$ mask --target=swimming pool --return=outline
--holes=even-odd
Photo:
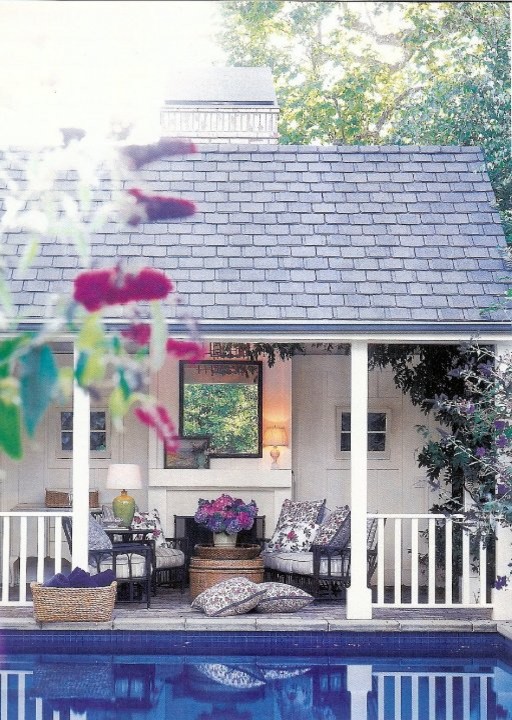
[[[63,632],[6,632],[1,635],[3,655],[0,667],[0,720],[18,719],[27,720],[122,720],[295,720],[492,720],[512,718],[512,643],[495,633],[255,633]]]

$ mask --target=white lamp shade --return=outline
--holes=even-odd
[[[283,427],[273,426],[266,429],[264,436],[264,444],[268,446],[287,446],[287,437],[285,429]]]
[[[110,464],[108,470],[106,485],[107,489],[131,489],[136,490],[142,488],[142,483],[140,466],[136,464]]]

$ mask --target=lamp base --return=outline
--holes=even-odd
[[[135,510],[135,499],[127,494],[126,490],[122,490],[121,494],[115,498],[112,503],[112,507],[114,515],[123,521],[125,526],[130,527],[132,522]]]
[[[280,456],[280,452],[279,447],[275,446],[271,448],[270,455],[272,459],[271,469],[279,469],[278,460]]]

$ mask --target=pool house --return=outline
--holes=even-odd
[[[92,252],[98,267],[112,267],[119,259],[128,267],[150,266],[164,270],[175,282],[181,303],[169,307],[166,319],[171,336],[186,339],[190,317],[197,321],[209,355],[194,366],[169,358],[151,381],[153,394],[167,407],[185,437],[206,437],[206,445],[178,461],[167,456],[159,439],[129,415],[122,433],[114,431],[102,397],[89,397],[76,386],[71,406],[51,409],[18,463],[0,453],[0,532],[1,606],[28,605],[26,583],[69,564],[87,567],[89,490],[97,491],[98,505],[111,503],[114,493],[106,484],[110,464],[136,464],[141,468],[142,484],[132,492],[140,509],[158,509],[166,535],[174,535],[174,516],[193,516],[199,499],[227,493],[256,501],[270,537],[284,499],[325,500],[329,509],[348,504],[351,509],[351,584],[347,591],[347,619],[370,619],[376,608],[434,608],[489,609],[497,620],[512,620],[511,590],[491,590],[491,573],[506,575],[512,549],[510,532],[498,529],[495,568],[488,565],[485,547],[475,548],[468,534],[463,534],[461,566],[453,567],[454,518],[428,512],[436,500],[415,457],[423,441],[415,426],[431,422],[395,384],[390,368],[368,370],[372,348],[383,344],[450,346],[473,341],[493,346],[499,355],[511,350],[510,323],[505,314],[481,312],[503,296],[508,286],[505,240],[481,151],[477,147],[403,146],[290,146],[277,144],[277,107],[268,72],[254,68],[251,83],[242,83],[235,67],[205,86],[199,100],[177,91],[162,109],[162,134],[193,137],[200,145],[197,155],[153,161],[141,172],[146,189],[152,193],[168,191],[195,201],[199,210],[193,217],[171,223],[145,223],[135,230],[107,226],[93,237]],[[260,359],[252,361],[258,397],[252,448],[210,447],[209,433],[197,430],[188,414],[189,388],[207,383],[240,383],[248,357],[243,348],[262,346]],[[68,248],[49,239],[28,271],[13,271],[14,298],[21,328],[31,329],[43,322],[47,294],[68,291],[79,264]],[[371,518],[377,520],[377,566],[369,588],[367,578],[366,529]],[[45,508],[46,491],[70,492],[71,509]],[[74,338],[64,334],[54,346],[63,363],[73,363]],[[61,527],[62,516],[73,516],[74,540],[71,557]],[[16,255],[23,241],[19,233],[6,233],[5,248]],[[113,315],[110,327],[120,328],[123,322]],[[111,188],[103,187],[97,193],[107,197]],[[277,354],[269,363],[269,345]],[[289,349],[281,359],[278,347]]]

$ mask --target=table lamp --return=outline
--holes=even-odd
[[[135,502],[134,498],[128,495],[126,488],[131,490],[142,489],[142,484],[140,466],[135,464],[110,464],[108,470],[106,485],[107,489],[121,489],[121,494],[115,498],[112,503],[112,508],[115,516],[122,520],[127,527],[130,527],[135,511]]]

